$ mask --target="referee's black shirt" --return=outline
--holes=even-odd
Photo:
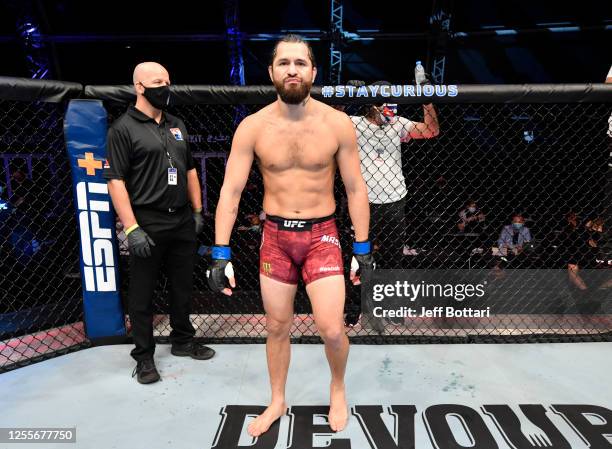
[[[127,111],[113,123],[109,130],[107,138],[107,162],[103,175],[106,179],[119,179],[124,180],[132,208],[140,226],[153,225],[157,231],[178,225],[190,216],[188,205],[189,201],[187,187],[187,171],[194,168],[194,163],[189,146],[187,131],[182,120],[164,111],[160,124],[131,105]],[[175,168],[177,173],[177,185],[168,185],[168,168]]]

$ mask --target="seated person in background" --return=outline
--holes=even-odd
[[[583,269],[590,269],[605,268],[606,264],[602,260],[598,260],[599,247],[603,240],[603,236],[605,231],[603,218],[599,217],[587,222],[584,227],[578,226],[573,234],[569,235],[574,238],[568,242],[565,260],[567,264],[568,274],[569,280],[572,286],[585,293],[592,287],[602,289],[612,288],[612,279],[605,280],[601,284],[601,279],[594,281],[598,284],[589,284],[580,273]]]
[[[559,259],[564,265],[565,263],[566,255],[573,254],[575,248],[573,247],[578,243],[581,247],[586,241],[586,231],[580,220],[579,216],[574,211],[570,211],[564,215],[564,219],[562,223],[562,228],[559,232],[554,242],[556,246],[565,256],[560,256]]]
[[[265,219],[265,213],[262,212],[264,217],[262,221],[261,214],[249,214],[245,216],[249,223],[249,226],[242,225],[238,226],[237,231],[249,231],[260,232],[262,223]]]
[[[588,238],[587,243],[592,248],[598,248],[602,245],[603,241],[604,231],[604,221],[602,217],[597,217],[596,219],[590,220],[585,224],[585,228],[588,234]]]
[[[247,214],[245,217],[248,222],[248,225],[241,225],[237,227],[238,231],[261,234],[262,232],[263,226],[265,219],[265,212],[261,211],[259,214],[255,213]],[[255,239],[249,236],[246,242],[246,246],[252,249],[258,249],[260,245],[259,236]]]
[[[478,207],[476,202],[470,199],[459,213],[460,222],[457,225],[459,232],[472,233],[481,233],[485,219],[485,215]]]
[[[11,176],[12,195],[9,199],[13,206],[17,208],[21,208],[24,212],[30,209],[30,201],[27,201],[33,196],[30,192],[32,189],[32,182],[21,168],[18,168]]]
[[[588,238],[585,226],[581,225],[578,215],[575,212],[571,211],[565,215],[565,225],[558,239],[558,245],[561,252],[560,262],[568,269],[568,276],[571,284],[580,290],[586,290],[587,286],[579,274],[579,270],[584,268],[591,264],[589,262],[589,247],[587,242]]]
[[[520,214],[514,214],[512,217],[512,223],[503,227],[498,240],[498,246],[499,250],[502,255],[510,255],[508,254],[518,255],[523,252],[524,245],[532,240],[532,237],[529,229],[524,224],[524,217]]]
[[[565,227],[564,231],[567,232],[572,232],[577,230],[579,226],[579,218],[578,216],[575,212],[571,211],[565,215]]]

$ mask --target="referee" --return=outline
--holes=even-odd
[[[107,145],[107,163],[104,170],[113,204],[128,237],[130,257],[129,311],[135,348],[130,353],[137,362],[133,375],[137,375],[138,382],[146,384],[158,381],[160,377],[153,360],[154,350],[152,297],[162,265],[168,278],[170,295],[171,353],[176,356],[187,356],[201,360],[210,359],[214,354],[214,350],[193,342],[195,331],[189,319],[196,248],[196,234],[202,231],[201,192],[183,121],[163,111],[169,102],[169,74],[162,65],[152,62],[145,62],[136,66],[132,77],[137,98],[136,104],[114,122],[108,132]]]

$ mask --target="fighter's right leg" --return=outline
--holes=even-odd
[[[248,431],[251,436],[256,437],[266,432],[275,421],[285,414],[287,407],[285,401],[285,388],[290,358],[290,331],[293,321],[293,304],[297,285],[283,283],[260,274],[261,289],[266,318],[266,328],[268,334],[266,344],[267,361],[271,388],[271,401],[267,409],[248,426]]]

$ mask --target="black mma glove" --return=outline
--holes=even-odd
[[[360,276],[366,271],[371,271],[376,268],[376,264],[372,254],[371,253],[371,245],[369,241],[364,242],[353,242],[353,256],[351,260],[350,280],[352,281],[354,285],[360,285],[361,283]]]
[[[223,293],[229,296],[232,294],[231,288],[235,288],[236,284],[235,282],[233,266],[231,262],[231,250],[229,246],[221,245],[216,245],[212,247],[212,262],[206,272],[207,282],[212,291]]]

